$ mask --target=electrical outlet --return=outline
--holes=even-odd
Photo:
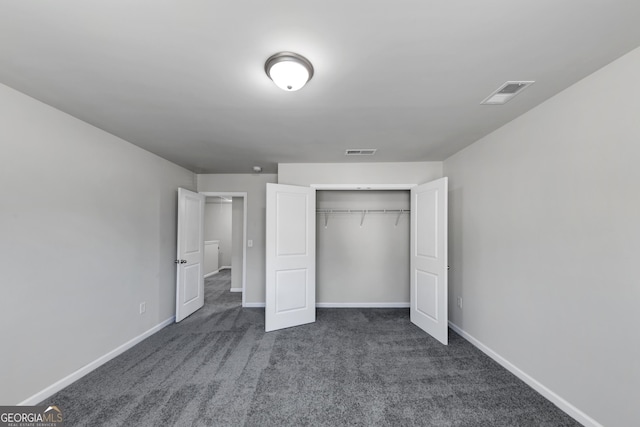
[[[140,314],[144,314],[146,311],[146,302],[141,302],[139,308],[139,312]]]
[[[463,306],[463,302],[462,297],[458,297],[457,300],[457,305],[459,309],[460,307],[460,310]]]
[[[250,248],[253,247],[253,240],[248,240],[247,242],[247,246]]]

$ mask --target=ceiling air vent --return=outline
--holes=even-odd
[[[527,87],[534,83],[534,81],[508,81],[481,102],[481,104],[492,105],[499,105],[504,104],[514,97],[516,95],[520,93]]]
[[[375,155],[374,154],[376,153],[377,149],[349,149],[345,150],[345,155],[350,156]]]

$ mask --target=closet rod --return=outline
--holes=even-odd
[[[328,218],[329,214],[360,213],[361,217],[360,226],[362,227],[365,217],[367,213],[397,213],[395,224],[396,228],[397,227],[400,217],[403,213],[410,213],[410,209],[381,209],[377,210],[369,209],[317,209],[316,212],[319,213],[324,214],[324,227],[327,228],[328,222]]]
[[[317,209],[316,212],[319,213],[409,213],[411,209]]]

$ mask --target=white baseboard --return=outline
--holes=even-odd
[[[551,390],[516,366],[453,323],[449,321],[449,327],[484,353],[527,384],[557,406],[559,408],[580,423],[586,427],[603,427],[602,425],[574,406]]]
[[[316,303],[316,308],[410,308],[410,302],[402,303],[390,303],[375,302],[371,303]]]
[[[118,347],[81,368],[37,393],[21,402],[17,404],[21,406],[27,405],[30,406],[36,405],[99,367],[139,343],[148,337],[154,334],[175,321],[175,316],[171,317]]]
[[[230,288],[230,292],[242,292],[242,288]]]
[[[206,278],[216,274],[221,270],[219,269],[217,270],[216,270],[212,272],[206,274],[202,277]]]
[[[243,307],[252,308],[265,308],[265,303],[263,302],[253,303],[245,302],[243,305]]]

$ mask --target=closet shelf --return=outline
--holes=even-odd
[[[384,214],[391,213],[398,214],[395,222],[395,226],[397,226],[401,215],[405,213],[410,213],[410,209],[316,209],[316,213],[324,214],[324,227],[327,228],[328,222],[328,218],[329,214],[349,214],[356,213],[361,214],[361,219],[360,226],[363,225],[366,214],[371,213],[380,213]]]

